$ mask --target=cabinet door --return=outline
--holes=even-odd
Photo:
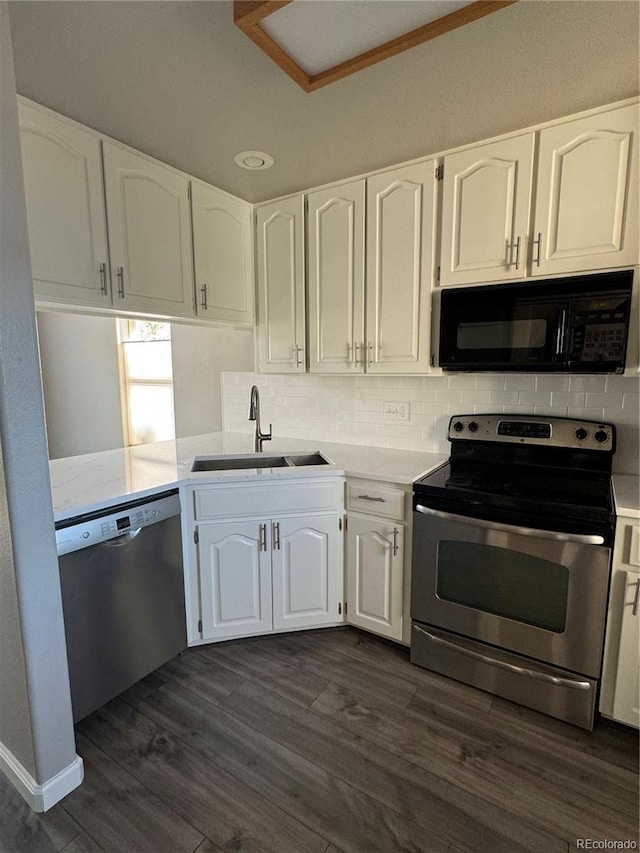
[[[305,372],[305,324],[304,273],[304,205],[302,195],[267,205],[257,210],[257,247],[259,359],[260,372],[290,373]]]
[[[612,718],[640,729],[640,573],[636,571],[622,572],[624,588],[621,617],[617,668]]]
[[[198,526],[198,561],[199,567],[203,639],[218,639],[264,633],[272,630],[271,595],[271,560],[268,522],[251,521],[206,524]]]
[[[351,373],[363,371],[364,311],[364,221],[365,181],[361,180],[335,189],[319,191],[309,195],[307,221],[309,265],[309,372]]]
[[[440,268],[440,285],[492,282],[524,277],[526,270],[534,143],[536,137],[531,133],[525,135],[480,146],[447,156],[444,162],[442,232]]]
[[[432,160],[372,177],[367,181],[367,268],[365,361],[367,373],[427,373],[430,368],[430,312],[433,269],[433,244],[435,181],[435,165]]]
[[[26,201],[35,298],[80,304],[111,306],[100,141],[98,137],[31,105],[19,103],[19,112]]]
[[[191,197],[195,275],[198,316],[208,319],[241,323],[252,323],[254,317],[251,206],[216,189],[196,182],[191,182]]]
[[[542,275],[638,264],[638,147],[639,109],[637,104],[545,129],[540,132],[538,177],[535,209],[534,242],[532,257],[532,275]]]
[[[339,605],[342,600],[342,567],[338,515],[333,514],[301,518],[274,520],[272,524],[272,544],[273,623],[275,629],[294,629],[335,623],[342,620],[339,614]]]
[[[401,641],[403,637],[403,567],[404,525],[349,514],[347,521],[347,606],[348,620],[351,624],[387,637]]]
[[[169,316],[193,316],[193,281],[189,208],[189,182],[181,173],[136,153],[107,142],[103,142],[105,181],[111,263],[114,286],[114,306],[122,309]]]

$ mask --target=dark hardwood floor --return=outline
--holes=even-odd
[[[353,629],[336,629],[229,642],[189,650],[80,723],[77,728],[78,751],[85,761],[85,783],[45,815],[33,815],[10,785],[0,776],[0,853],[219,853],[225,851],[284,853],[353,853],[357,851],[455,853],[480,850],[489,853],[572,853],[596,842],[634,841],[638,845],[638,733],[601,719],[591,734],[410,665],[407,650]]]

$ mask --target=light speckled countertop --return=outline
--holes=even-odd
[[[50,469],[54,509],[56,521],[188,483],[263,479],[266,471],[277,478],[298,478],[308,476],[344,475],[408,485],[446,461],[447,457],[441,454],[284,438],[265,443],[265,455],[320,451],[331,461],[330,465],[264,469],[260,473],[255,469],[192,473],[190,469],[195,456],[246,453],[253,451],[253,435],[248,433],[230,433],[216,432],[208,434],[128,448],[123,448],[50,461]]]
[[[614,494],[617,514],[629,517],[640,518],[640,477],[632,475],[620,474],[613,474],[613,480]]]

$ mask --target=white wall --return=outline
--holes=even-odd
[[[0,768],[35,808],[44,809],[78,785],[82,778],[82,764],[75,751],[65,640],[42,403],[16,99],[7,2],[0,3],[0,448],[2,463],[0,467]]]
[[[609,422],[617,425],[618,447],[614,460],[614,471],[638,474],[639,379],[630,377],[508,374],[468,374],[416,377],[347,376],[343,377],[267,375],[230,373],[223,376],[224,429],[230,431],[252,431],[246,419],[250,388],[255,382],[261,391],[262,423],[272,422],[275,435],[403,449],[449,453],[446,431],[449,418],[455,414],[484,413],[541,414]],[[383,405],[385,401],[409,402],[411,419],[406,423],[388,422],[383,419]]]
[[[37,315],[49,456],[53,459],[122,447],[123,443],[117,353],[116,320],[112,318],[87,316],[68,313],[41,311]]]
[[[221,371],[243,371],[252,370],[254,365],[253,331],[192,326],[173,324],[172,329],[172,349],[176,438],[220,430],[222,424],[221,401]]]

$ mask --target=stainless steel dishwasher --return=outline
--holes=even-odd
[[[179,496],[176,489],[117,505],[55,523],[74,720],[80,720],[183,650],[187,646]]]

